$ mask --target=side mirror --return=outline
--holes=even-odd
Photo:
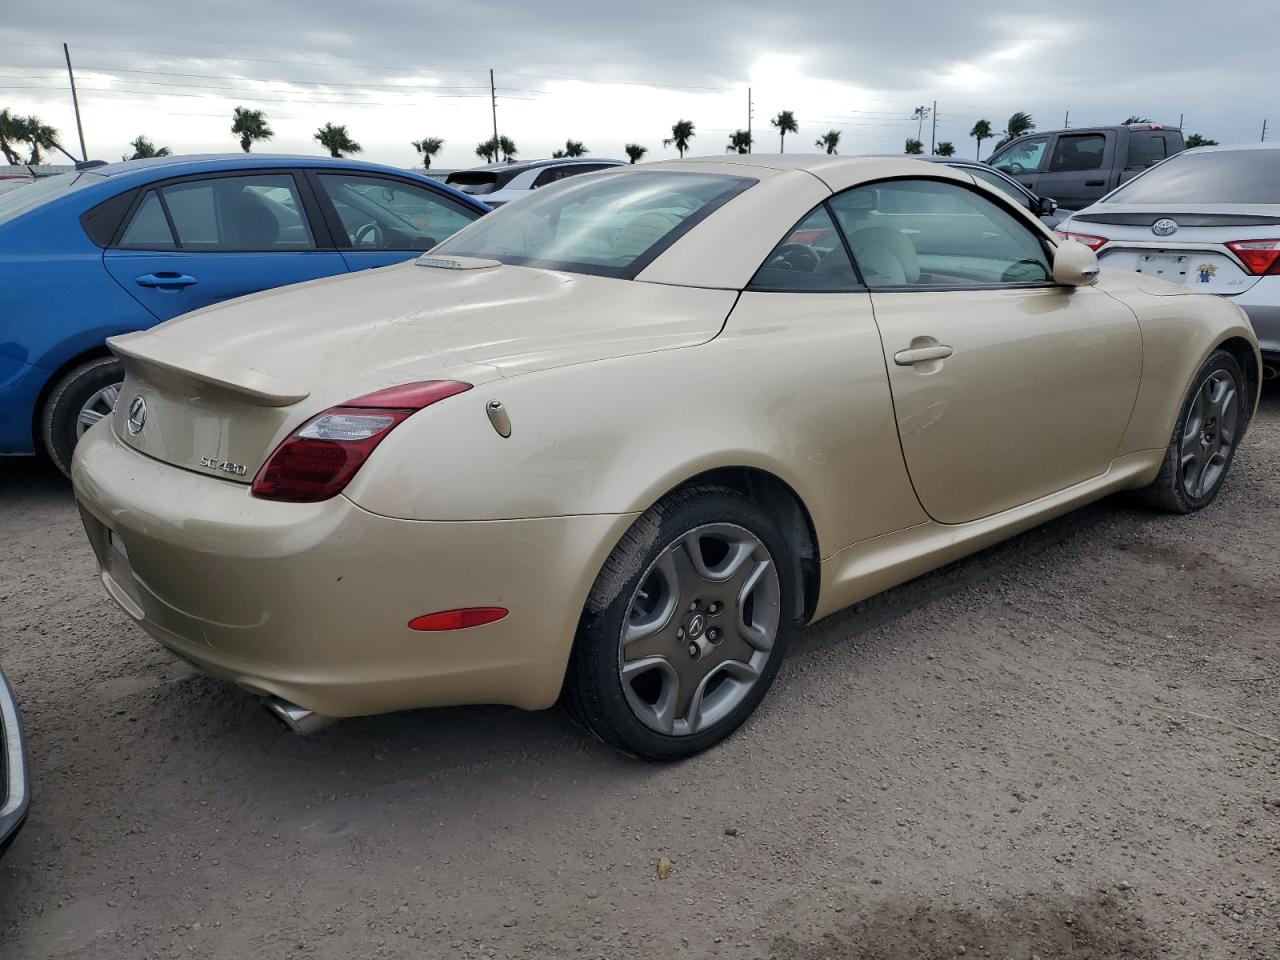
[[[1096,282],[1100,269],[1096,254],[1082,243],[1074,240],[1065,240],[1057,246],[1053,262],[1053,279],[1056,284],[1075,287],[1090,285]]]
[[[1051,198],[1042,197],[1038,199],[1037,212],[1038,216],[1049,216],[1054,214],[1057,210],[1059,206],[1058,202]]]

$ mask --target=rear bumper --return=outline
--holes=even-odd
[[[22,725],[14,696],[2,671],[0,671],[0,854],[7,848],[27,818],[30,801],[30,784]]]
[[[605,558],[634,518],[626,514],[501,521],[441,522],[397,520],[370,513],[341,496],[315,504],[276,503],[253,498],[247,486],[170,467],[125,447],[104,422],[81,439],[73,465],[75,492],[106,590],[156,640],[182,657],[257,694],[277,696],[315,712],[342,717],[437,705],[498,702],[533,709],[549,706],[557,698],[583,602]],[[470,606],[503,606],[511,612],[503,621],[463,630],[427,634],[409,629],[407,621],[422,614]]]

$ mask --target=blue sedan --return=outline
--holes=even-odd
[[[488,211],[483,203],[426,176],[384,166],[324,158],[233,155],[170,157],[111,164],[52,177],[0,196],[0,455],[45,452],[66,473],[78,436],[113,409],[123,374],[103,343],[108,337],[141,329],[211,304],[271,288],[406,260],[429,248]]]

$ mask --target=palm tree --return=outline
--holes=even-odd
[[[122,159],[131,160],[170,156],[172,151],[167,147],[156,147],[145,135],[141,135],[129,143],[134,153],[130,156],[122,157]]]
[[[695,137],[695,127],[693,122],[681,119],[671,128],[672,138],[662,140],[664,147],[675,146],[679,152],[680,157],[683,158],[685,152],[689,147],[689,141]]]
[[[1036,125],[1031,115],[1025,112],[1017,111],[1009,119],[1002,138],[996,146],[1001,146],[1020,136],[1035,130]]]
[[[14,148],[16,143],[24,140],[25,131],[25,123],[23,119],[11,113],[9,109],[0,110],[0,149],[7,163],[18,166],[21,162],[20,158]]]
[[[28,116],[22,122],[23,133],[21,138],[32,146],[28,162],[33,165],[40,164],[42,160],[41,149],[58,149],[57,129],[45,124],[37,116]]]
[[[637,163],[649,151],[646,147],[633,143],[629,143],[624,146],[624,151],[629,158],[631,164]]]
[[[1134,124],[1145,124],[1153,122],[1148,118],[1135,115],[1131,115],[1122,122],[1123,125]]]
[[[572,158],[581,157],[589,152],[582,141],[577,141],[567,138],[564,149],[553,151],[552,158]]]
[[[240,146],[244,152],[249,153],[254,142],[271,140],[274,134],[267,122],[264,111],[244,108],[238,106],[234,108],[231,133],[239,139]]]
[[[475,151],[476,155],[487,160],[488,162],[493,163],[497,161],[499,146],[498,138],[492,137],[478,144]]]
[[[908,138],[905,142],[905,146],[904,153],[910,155],[916,155],[923,154],[923,145],[921,140],[913,138]]]
[[[735,152],[740,155],[745,155],[749,153],[753,142],[753,137],[748,131],[739,129],[733,132],[730,136],[728,145],[725,149],[725,152]]]
[[[969,135],[977,141],[977,151],[974,159],[980,159],[981,145],[983,140],[992,138],[994,134],[989,120],[981,119],[976,122],[971,130]]]
[[[430,169],[432,160],[441,149],[445,142],[442,138],[428,137],[421,140],[411,142],[415,150],[421,155],[425,169]]]
[[[503,135],[498,138],[498,148],[502,155],[504,161],[511,162],[519,151],[514,141],[510,140],[507,136]]]
[[[351,139],[345,125],[334,125],[327,122],[315,132],[313,138],[329,151],[330,156],[334,158],[341,158],[344,154],[362,152],[362,146]]]
[[[1192,148],[1196,147],[1218,145],[1218,141],[1205,137],[1197,133],[1193,133],[1186,138],[1185,144],[1186,148]]]
[[[955,148],[953,143],[949,141],[942,141],[937,144],[934,153],[939,156],[948,157],[954,156],[955,152]]]
[[[825,150],[826,154],[830,155],[834,155],[838,153],[837,149],[841,136],[841,131],[832,129],[816,140],[814,145]]]
[[[785,137],[787,133],[798,133],[798,125],[793,112],[789,110],[783,110],[775,117],[770,120],[770,124],[779,130],[780,134],[780,153],[784,152]]]

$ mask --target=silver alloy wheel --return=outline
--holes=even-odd
[[[81,408],[76,419],[76,436],[77,440],[91,427],[100,420],[111,415],[114,411],[123,383],[115,383],[102,388],[91,395]]]
[[[1179,452],[1183,488],[1189,496],[1198,499],[1213,489],[1226,469],[1236,439],[1239,417],[1238,389],[1234,376],[1225,369],[1218,369],[1209,375],[1198,391],[1189,410],[1180,441]]]
[[[643,576],[629,604],[619,644],[618,667],[625,696],[636,717],[649,728],[666,735],[689,736],[722,720],[748,696],[767,664],[779,629],[781,588],[778,572],[769,550],[755,534],[737,524],[715,523],[698,526],[667,545]]]

